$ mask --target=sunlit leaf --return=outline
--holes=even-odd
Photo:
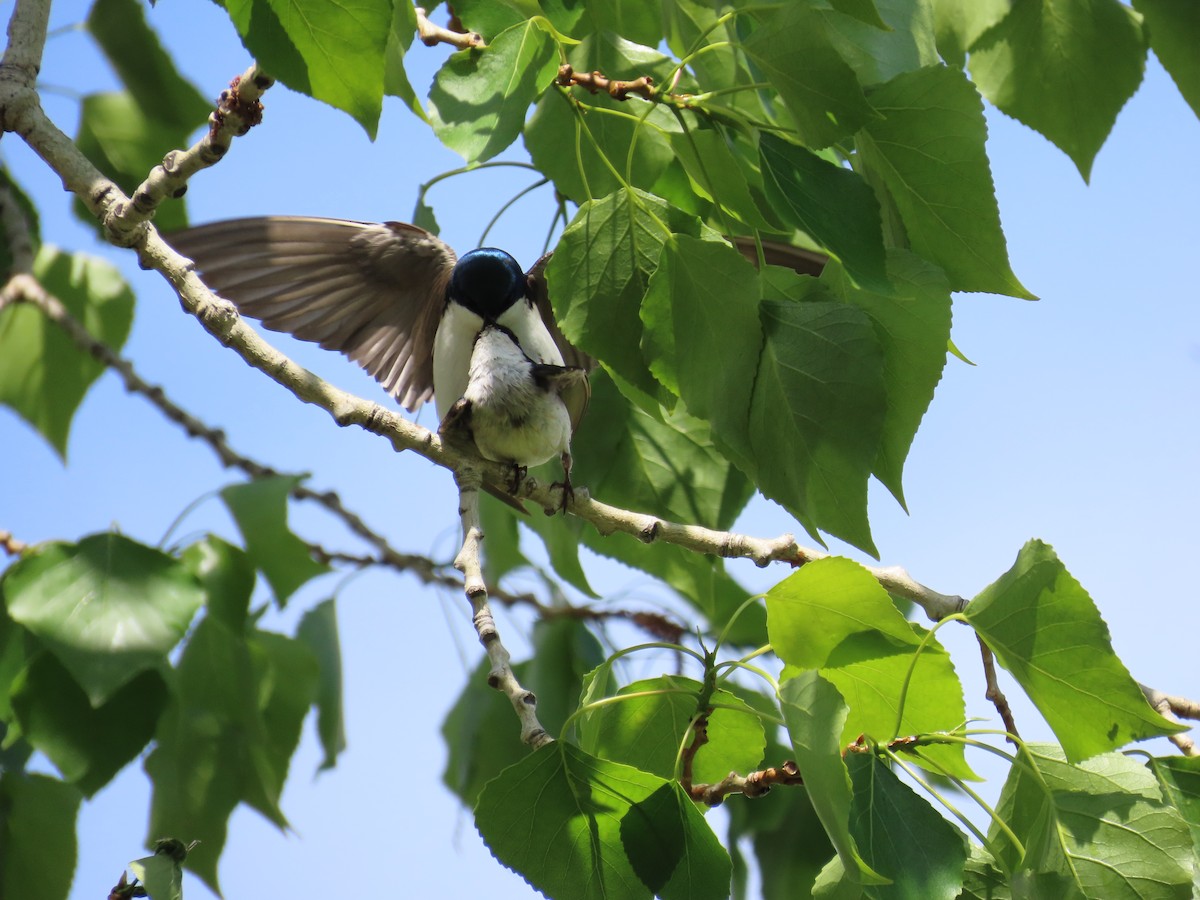
[[[1012,568],[982,592],[967,607],[965,615],[994,653],[999,662],[1014,676],[1044,716],[1071,760],[1079,760],[1143,739],[1182,730],[1157,714],[1112,648],[1108,629],[1087,592],[1068,572],[1049,545],[1033,539],[1022,548]]]
[[[1150,47],[1171,76],[1180,92],[1196,115],[1200,117],[1200,59],[1194,50],[1200,43],[1200,5],[1179,0],[1133,0],[1133,8],[1143,16]]]
[[[981,93],[1001,110],[1044,135],[1071,158],[1085,180],[1089,179],[1092,163],[1121,110],[1142,81],[1145,59],[1145,40],[1136,14],[1117,0],[1040,0],[1040,2],[1016,2],[1006,16],[973,44],[968,69]]]

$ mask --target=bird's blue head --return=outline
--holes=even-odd
[[[517,261],[510,254],[495,248],[480,248],[469,252],[459,259],[452,272],[449,288],[449,297],[489,321],[493,321],[526,293],[526,276]]]

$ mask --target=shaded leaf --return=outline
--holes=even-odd
[[[114,692],[106,702],[94,709],[83,690],[52,654],[43,652],[27,668],[12,698],[12,706],[25,739],[50,759],[66,781],[73,783],[85,796],[91,797],[142,751],[154,735],[157,721],[167,701],[167,689],[161,675],[154,671],[142,672]]]
[[[147,118],[161,121],[185,134],[205,124],[214,103],[208,100],[188,81],[180,75],[171,57],[162,47],[156,35],[147,24],[142,5],[135,0],[95,0],[88,14],[86,26],[129,93]]]
[[[1133,8],[1142,15],[1151,48],[1171,76],[1180,92],[1196,115],[1200,117],[1200,61],[1194,49],[1200,45],[1200,5],[1178,0],[1133,0]]]
[[[780,704],[796,760],[813,807],[846,870],[853,873],[855,883],[881,884],[886,881],[863,860],[849,826],[852,797],[850,779],[842,756],[841,735],[848,710],[837,689],[811,669],[795,676],[780,686]]]
[[[632,768],[598,759],[566,743],[556,742],[526,756],[487,785],[476,806],[476,825],[496,857],[546,895],[579,898],[649,898],[654,891],[668,897],[724,898],[728,895],[729,861],[699,812],[671,783]]]
[[[317,732],[324,754],[320,769],[334,768],[338,756],[346,747],[344,716],[342,667],[341,649],[335,600],[327,599],[306,612],[297,629],[296,637],[308,647],[317,663]]]
[[[854,17],[841,3],[830,3],[833,8],[847,15],[825,14],[824,18],[832,44],[855,72],[863,85],[884,82],[903,72],[941,63],[934,38],[933,14],[929,0],[875,0],[877,19],[874,23],[864,17]]]
[[[5,594],[10,616],[34,633],[55,655],[84,690],[92,706],[97,708],[141,672],[164,665],[167,653],[180,641],[202,601],[204,594],[189,571],[179,561],[118,534],[104,533],[83,538],[78,544],[52,543],[37,547],[12,566],[5,576]]]
[[[845,758],[853,793],[850,829],[865,860],[873,869],[891,879],[892,883],[873,887],[872,895],[881,898],[911,898],[915,900],[954,900],[962,890],[964,866],[967,858],[967,843],[963,835],[926,801],[900,780],[886,764],[872,753],[852,753]]]
[[[306,545],[289,530],[287,523],[287,500],[291,490],[302,480],[296,476],[276,476],[228,486],[219,492],[234,519],[246,545],[246,552],[258,570],[262,572],[271,587],[278,605],[283,607],[292,593],[309,580],[329,571],[329,567],[313,559]]]
[[[81,796],[75,788],[48,776],[7,771],[0,774],[0,808],[5,812],[0,818],[0,857],[5,863],[0,869],[0,896],[7,898],[30,898],[34,900],[67,900],[77,856],[76,822]]]
[[[965,64],[967,52],[981,35],[1003,18],[1011,8],[1012,0],[930,0],[934,18],[937,49],[947,63],[961,69]]]
[[[1085,589],[1071,576],[1049,545],[1033,539],[1022,548],[1013,567],[974,599],[964,612],[968,620],[1029,696],[1054,731],[1070,760],[1081,760],[1137,740],[1174,733],[1181,729],[1155,712],[1136,683],[1112,649],[1108,629]]]
[[[218,618],[236,632],[244,628],[256,579],[255,567],[245,551],[227,542],[218,536],[210,534],[186,547],[180,555],[181,562],[191,571],[205,591],[205,604],[209,614]]]
[[[104,365],[82,350],[38,309],[26,303],[13,303],[0,310],[0,400],[33,426],[65,460],[72,420],[91,385],[104,371]],[[131,329],[134,299],[131,290],[114,267],[100,259],[80,254],[67,254],[47,244],[38,251],[33,273],[46,290],[58,298],[70,313],[94,337],[116,350],[122,347]]]
[[[767,197],[780,216],[790,224],[805,231],[841,260],[850,276],[858,283],[884,293],[889,289],[878,203],[872,190],[858,174],[849,169],[834,165],[803,148],[770,134],[763,134],[759,143]]]

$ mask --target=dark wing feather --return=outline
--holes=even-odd
[[[380,224],[331,219],[280,216],[221,221],[166,235],[169,242],[193,261],[206,284],[236,305],[241,313],[261,320],[264,326],[343,353],[361,365],[411,412],[433,395],[432,347],[456,256],[451,248],[429,232],[412,225],[394,222]]]
[[[763,253],[766,264],[791,268],[801,275],[819,276],[828,260],[826,254],[770,239],[762,239]],[[729,238],[748,261],[757,266],[759,259],[754,239],[746,236],[734,236]]]
[[[586,374],[596,367],[596,360],[569,342],[557,324],[549,297],[544,272],[553,253],[547,253],[541,257],[527,273],[527,296],[536,307],[552,338],[562,355],[566,366],[581,369]],[[568,410],[573,431],[577,429],[590,400],[590,383],[585,377],[574,381],[561,390],[561,396]]]

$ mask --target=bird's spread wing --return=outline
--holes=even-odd
[[[379,224],[320,218],[275,216],[221,221],[166,235],[169,242],[193,261],[207,285],[235,304],[241,313],[261,320],[265,327],[341,352],[356,361],[410,412],[433,395],[432,347],[456,256],[448,245],[422,228],[398,222]]]

